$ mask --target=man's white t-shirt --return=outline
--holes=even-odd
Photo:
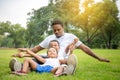
[[[54,34],[49,36],[42,41],[39,45],[44,48],[49,48],[49,42],[52,40],[57,40],[58,41],[60,45],[60,49],[58,53],[58,57],[60,58],[63,57],[63,58],[67,57],[67,54],[65,52],[65,48],[74,41],[75,38],[78,38],[76,36],[70,33],[64,33],[64,35],[58,38],[54,35]],[[76,44],[76,48],[77,47],[83,43],[80,41],[79,40]]]

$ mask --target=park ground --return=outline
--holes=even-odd
[[[66,76],[54,77],[53,74],[49,73],[45,73],[41,74],[34,72],[29,73],[27,76],[19,76],[11,74],[10,75],[9,62],[12,58],[11,55],[18,52],[17,51],[16,49],[2,49],[4,48],[0,49],[0,80],[120,80],[120,49],[115,50],[111,49],[107,50],[109,49],[93,49],[94,52],[98,55],[102,57],[104,57],[110,60],[112,62],[107,63],[103,62],[99,62],[99,61],[87,55],[83,52],[82,51],[77,49],[75,51],[74,49],[74,54],[77,56],[78,62],[77,68],[75,74],[73,75]],[[17,58],[18,60],[22,62],[25,59],[23,58]],[[40,54],[44,52],[46,51],[42,51],[40,52],[38,53]]]

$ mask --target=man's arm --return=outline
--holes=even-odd
[[[78,48],[82,49],[84,52],[93,57],[99,60],[100,61],[106,62],[110,62],[110,61],[104,58],[98,57],[90,48],[83,44],[81,44]]]
[[[43,48],[39,45],[36,46],[30,50],[35,53],[36,53],[43,49],[45,48]]]
[[[26,53],[26,54],[20,51],[22,51],[22,48],[17,49],[19,50],[19,53],[12,55],[14,57],[21,57],[19,58],[26,57],[31,57],[31,55]],[[41,50],[43,49],[45,48],[43,48],[39,45],[36,46],[30,50],[35,53],[36,53]]]

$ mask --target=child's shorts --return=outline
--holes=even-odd
[[[36,71],[37,72],[41,73],[46,72],[52,72],[50,71],[54,68],[53,67],[48,65],[44,66],[38,65],[40,64],[37,64]]]

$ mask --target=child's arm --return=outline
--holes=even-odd
[[[67,63],[67,59],[59,59],[60,64],[66,64]]]
[[[71,55],[75,47],[75,45],[78,41],[78,38],[75,38],[73,42],[66,47],[65,52],[69,55],[70,53]]]
[[[25,48],[21,48],[20,50],[24,52],[28,52],[26,53],[34,57],[38,60],[44,63],[45,63],[46,60],[40,56],[36,54],[30,50]]]

